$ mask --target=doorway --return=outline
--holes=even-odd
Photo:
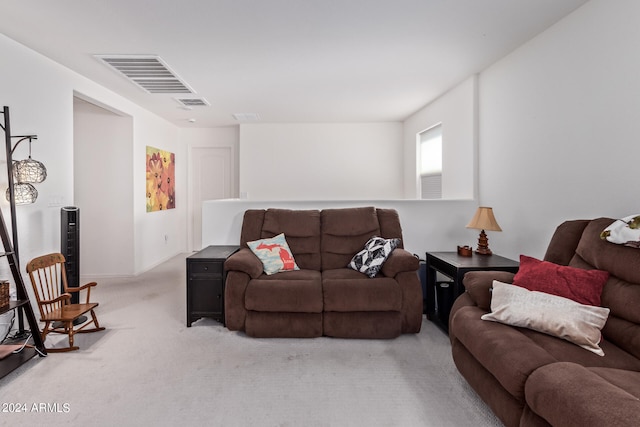
[[[191,222],[191,250],[196,251],[202,249],[202,202],[207,200],[226,199],[233,197],[233,176],[232,149],[228,147],[194,147],[191,151],[191,181],[192,185]]]

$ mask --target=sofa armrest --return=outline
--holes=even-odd
[[[229,330],[236,331],[244,331],[247,312],[245,305],[246,288],[251,279],[248,274],[240,271],[231,270],[227,275],[225,283],[224,296],[225,314],[225,325]]]
[[[494,280],[506,283],[512,283],[515,275],[514,273],[499,271],[473,271],[466,273],[463,279],[463,284],[472,301],[480,308],[487,311],[490,311],[491,301],[491,288]]]
[[[395,248],[391,253],[383,265],[381,270],[384,276],[389,277],[395,277],[398,273],[416,271],[419,269],[419,259],[405,249]]]
[[[259,258],[254,255],[249,248],[241,248],[239,251],[232,255],[225,261],[224,265],[225,271],[238,271],[246,273],[253,279],[259,277],[264,271],[263,265]]]
[[[629,385],[630,392],[610,382],[595,372],[600,369],[605,370],[620,371],[621,376],[625,375],[624,371],[610,368],[596,368],[589,369],[575,363],[567,362],[558,362],[538,368],[528,378],[525,385],[525,392],[526,402],[532,410],[552,425],[573,426],[583,426],[587,425],[598,426],[626,426],[637,425],[640,411],[640,401],[633,391],[639,373],[629,371],[626,381]]]

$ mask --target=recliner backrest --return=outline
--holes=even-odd
[[[326,270],[346,267],[356,253],[363,249],[365,244],[371,237],[376,236],[387,238],[401,238],[399,247],[402,248],[402,232],[397,211],[393,209],[377,209],[373,207],[360,207],[358,208],[326,209],[321,212],[322,224],[322,269]]]
[[[620,245],[609,242],[600,238],[600,233],[615,221],[609,218],[600,218],[592,221],[586,226],[576,249],[574,257],[570,263],[571,266],[589,269],[593,268],[608,271],[610,276],[602,291],[601,298],[601,305],[611,310],[609,317],[602,331],[605,338],[640,359],[640,249]]]
[[[345,268],[356,253],[363,249],[366,242],[373,236],[401,239],[399,247],[403,249],[402,232],[397,211],[393,209],[377,209],[373,207],[359,207],[318,210],[256,209],[244,211],[240,245],[247,247],[247,242],[275,236],[283,232],[299,267],[304,269],[323,270]]]
[[[598,269],[608,271],[610,276],[601,293],[601,305],[611,310],[609,317],[602,331],[604,338],[640,359],[640,249],[627,247],[609,242],[600,238],[600,233],[615,220],[610,218],[599,218],[592,220],[582,220],[566,221],[556,229],[545,255],[545,260],[559,264],[585,269]]]
[[[366,242],[374,235],[380,235],[380,227],[375,207],[363,207],[361,208],[335,209],[326,209],[322,211],[322,243],[321,247],[322,255],[322,270],[345,268],[357,252],[363,249]]]
[[[287,242],[292,252],[297,265],[303,269],[321,270],[320,249],[320,210],[312,210],[266,209],[268,210],[249,210],[245,212],[241,235],[241,245],[246,247],[246,242],[273,237],[279,234],[284,233]]]

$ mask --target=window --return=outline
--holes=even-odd
[[[442,199],[442,125],[438,124],[418,134],[418,150],[420,185],[421,199]]]

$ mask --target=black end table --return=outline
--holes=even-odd
[[[470,257],[464,257],[455,252],[426,252],[426,307],[427,317],[446,332],[448,333],[448,324],[451,307],[456,298],[465,291],[462,281],[465,274],[470,271],[504,271],[517,273],[519,266],[519,262],[497,255],[484,255],[474,254]],[[438,281],[437,273],[447,276],[445,281]]]
[[[224,289],[226,274],[224,270],[224,263],[229,256],[239,250],[240,246],[210,246],[186,258],[187,280],[187,328],[194,322],[202,317],[211,317],[224,324]]]

